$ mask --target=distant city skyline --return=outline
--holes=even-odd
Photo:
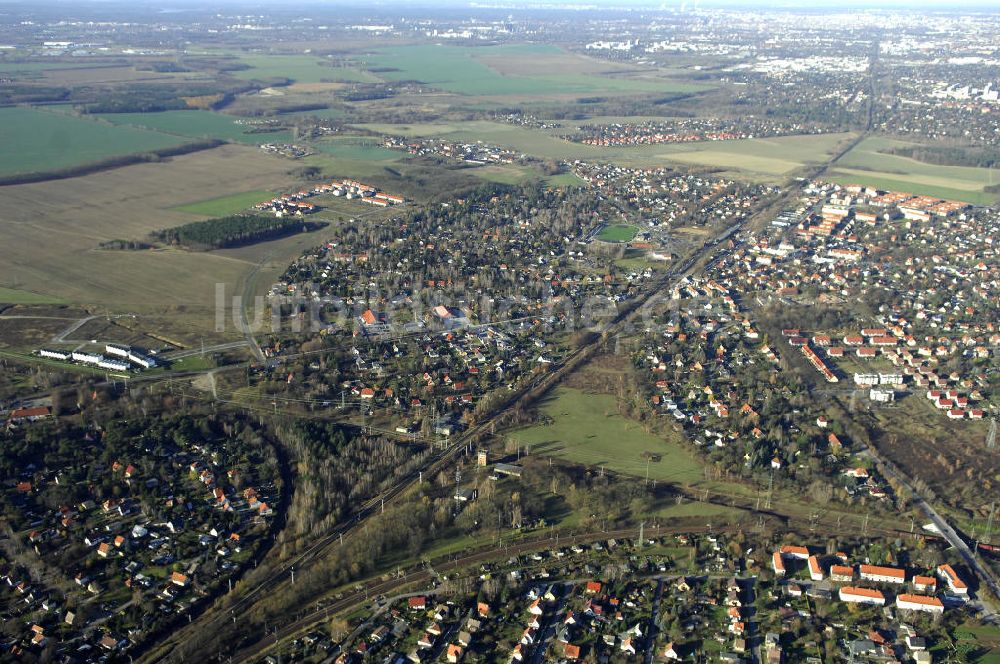
[[[436,8],[459,9],[465,7],[471,9],[563,9],[596,10],[621,9],[664,10],[702,8],[790,11],[924,10],[953,13],[966,10],[1000,12],[1000,8],[994,0],[959,0],[955,2],[939,0],[782,0],[775,2],[760,0],[670,0],[659,2],[652,0],[512,0],[443,0],[411,2],[407,0],[380,0],[364,3],[357,0],[215,0],[211,5],[219,8],[236,7],[258,10],[276,9],[289,10],[299,6],[358,7],[386,9],[395,8],[417,11]],[[127,3],[120,0],[44,0],[40,2],[28,2],[24,0],[0,0],[0,7],[7,6],[55,7],[110,6],[125,4],[134,9],[141,9],[142,3]],[[174,0],[147,6],[150,9],[190,8],[209,9],[204,3],[194,0]]]

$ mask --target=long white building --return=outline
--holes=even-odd
[[[922,595],[904,594],[899,594],[896,599],[896,604],[897,608],[939,614],[944,613],[944,606],[941,601],[935,597]]]

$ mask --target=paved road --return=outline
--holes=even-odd
[[[195,348],[165,353],[161,356],[168,360],[174,361],[188,357],[199,355],[203,353],[211,353],[224,350],[229,350],[244,347],[249,343],[245,340],[217,344],[200,348]]]
[[[747,652],[751,664],[755,664],[758,660],[759,643],[757,648],[755,645],[759,640],[757,634],[758,624],[759,622],[756,615],[754,606],[755,602],[755,586],[756,578],[752,576],[745,579],[746,583],[745,589],[742,594],[745,600],[743,606],[746,613],[746,640],[748,645]],[[741,585],[741,590],[745,587]]]
[[[99,317],[97,315],[93,315],[78,320],[56,335],[52,338],[51,343],[67,343],[67,337],[75,332],[89,322]]]
[[[655,648],[654,648],[656,636],[658,630],[659,616],[659,610],[661,601],[664,582],[664,578],[658,578],[652,605],[651,617],[647,628],[646,639],[647,646],[645,651],[644,664],[652,664]]]

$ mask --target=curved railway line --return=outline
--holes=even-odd
[[[525,401],[530,403],[592,358],[599,347],[599,342],[618,332],[634,319],[654,296],[703,265],[715,256],[724,239],[733,236],[740,228],[738,224],[728,228],[721,234],[707,241],[674,269],[647,285],[643,291],[624,306],[589,342],[570,353],[557,368],[532,384],[526,385],[495,406],[492,415],[462,433],[444,449],[434,455],[426,467],[407,476],[360,506],[348,520],[289,561],[284,562],[252,587],[242,592],[234,590],[235,598],[224,611],[218,610],[218,601],[190,623],[175,631],[170,637],[153,648],[140,660],[146,662],[179,661],[172,656],[173,646],[195,630],[210,630],[226,625],[231,619],[231,612],[242,612],[271,590],[290,582],[292,569],[300,568],[323,555],[327,550],[355,532],[367,518],[408,490],[418,481],[421,472],[431,475],[446,467],[454,456],[462,452],[470,442],[488,431],[502,413],[518,402]]]

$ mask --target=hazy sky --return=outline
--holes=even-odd
[[[124,3],[133,8],[195,7],[205,9],[216,7],[278,8],[290,10],[298,6],[306,7],[320,5],[332,8],[338,6],[390,8],[405,8],[417,11],[422,8],[501,7],[516,7],[567,6],[577,8],[586,6],[604,8],[678,8],[682,3],[690,7],[695,0],[372,0],[364,2],[357,0],[171,0],[127,2],[123,0],[0,0],[0,6],[37,6],[41,5],[82,7],[88,4],[106,7]],[[699,0],[698,5],[703,8],[719,7],[787,10],[792,9],[827,11],[870,9],[915,9],[957,12],[967,9],[1000,13],[1000,2],[994,0]]]

